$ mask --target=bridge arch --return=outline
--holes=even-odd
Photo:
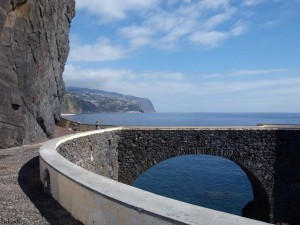
[[[243,210],[243,215],[252,218],[268,222],[270,221],[270,193],[268,193],[268,185],[273,182],[272,178],[272,174],[268,174],[273,168],[267,159],[264,163],[261,158],[268,148],[272,150],[273,146],[272,141],[274,137],[267,135],[258,130],[254,131],[240,130],[230,129],[226,130],[196,129],[179,129],[175,130],[166,129],[164,130],[124,130],[120,136],[121,140],[118,145],[119,163],[118,180],[126,184],[131,185],[137,178],[137,177],[156,164],[171,158],[189,154],[202,154],[219,156],[231,160],[241,167],[247,176],[251,184],[253,192],[253,201],[248,203]]]
[[[135,179],[147,169],[160,162],[173,157],[189,154],[204,154],[220,156],[236,162],[244,170],[252,185],[254,200],[245,210],[249,217],[274,223],[285,222],[292,224],[298,224],[300,220],[298,209],[300,200],[297,194],[300,190],[299,169],[300,129],[292,128],[236,127],[201,127],[177,128],[171,127],[167,128],[159,127],[129,127],[125,128],[117,128],[112,131],[102,131],[83,134],[78,138],[71,138],[58,146],[57,151],[70,161],[100,175],[131,185]]]

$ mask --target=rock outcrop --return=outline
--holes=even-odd
[[[140,112],[142,113],[155,112],[154,106],[150,100],[146,98],[142,98],[130,95],[124,95],[119,93],[103,91],[103,90],[92,89],[75,87],[68,87],[62,101],[62,113],[99,113],[122,112]]]
[[[75,12],[75,4],[74,0],[0,0],[0,148],[10,147],[40,141],[44,139],[53,137],[55,123],[60,120],[60,104],[64,89],[64,84],[62,75],[69,50],[69,34],[70,24]]]

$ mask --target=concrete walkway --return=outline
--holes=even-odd
[[[39,164],[38,151],[41,144],[27,146],[8,149],[0,149],[0,224],[19,224],[38,225],[42,224],[65,225],[76,225],[82,224],[77,221],[49,195],[44,193],[42,184],[39,179]],[[63,135],[65,133],[63,132],[57,136]]]

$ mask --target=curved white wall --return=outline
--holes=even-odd
[[[48,169],[50,177],[50,193],[63,207],[71,213],[73,217],[85,224],[90,225],[96,224],[103,225],[126,225],[169,224],[220,225],[262,225],[266,223],[237,216],[201,207],[178,201],[157,195],[132,187],[93,173],[82,168],[72,163],[60,155],[56,150],[59,145],[66,141],[93,134],[122,130],[122,128],[113,128],[97,131],[93,131],[71,135],[49,141],[40,148],[40,178],[45,186],[44,171]]]

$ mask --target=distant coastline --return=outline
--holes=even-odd
[[[103,91],[103,90],[92,89],[76,87],[68,87],[66,92],[63,98],[62,105],[61,109],[64,114],[92,113],[109,113],[113,112],[122,113],[142,113],[155,112],[155,109],[152,103],[149,99],[128,95],[124,95],[119,93]]]

